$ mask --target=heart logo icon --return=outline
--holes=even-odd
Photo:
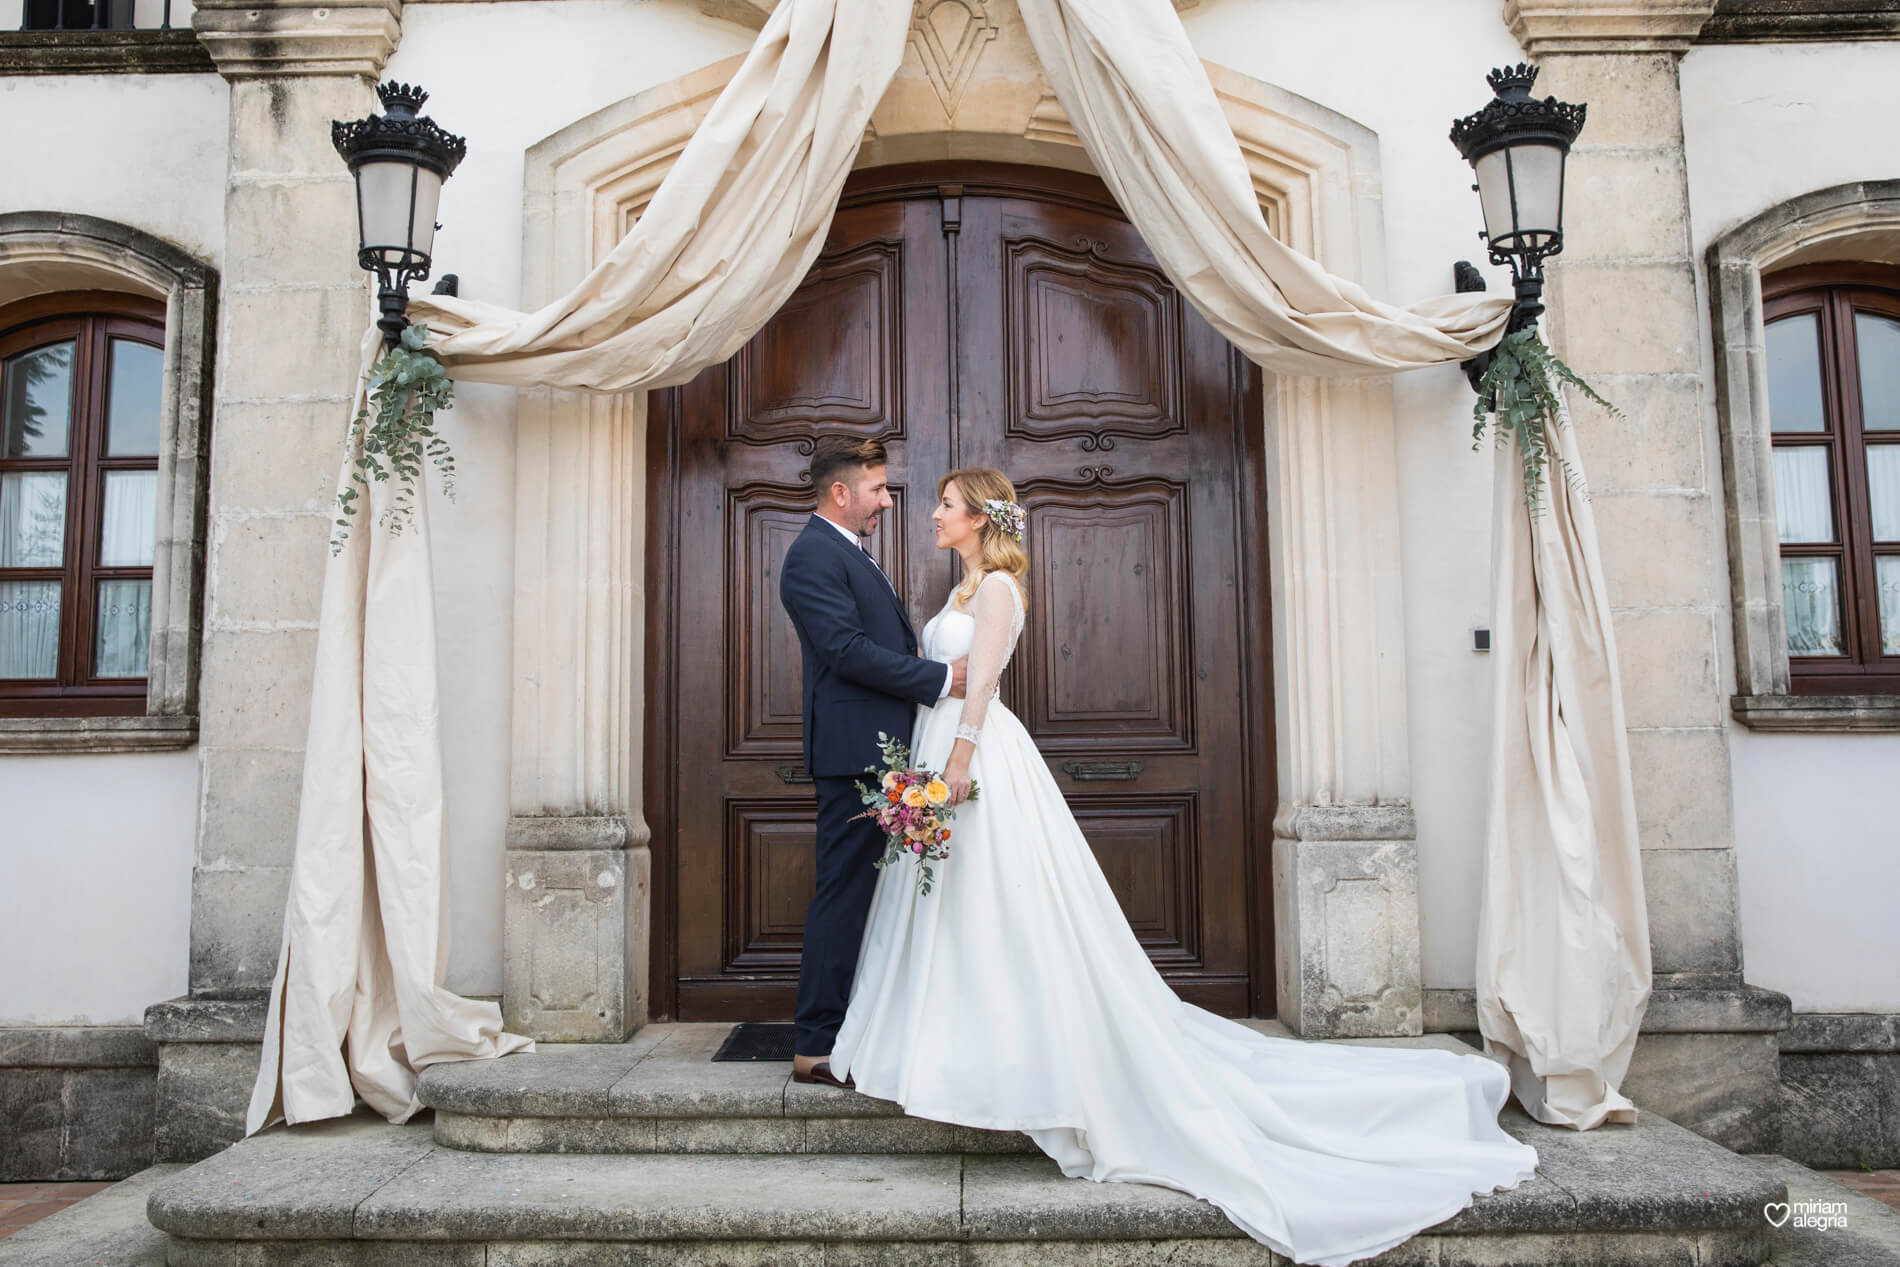
[[[1786,1222],[1790,1215],[1790,1205],[1786,1202],[1779,1203],[1767,1203],[1764,1207],[1764,1215],[1772,1225],[1778,1228]]]

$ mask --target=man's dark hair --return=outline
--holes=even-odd
[[[816,441],[808,469],[813,490],[823,500],[831,486],[846,469],[887,464],[887,451],[880,440],[835,433],[820,436]]]

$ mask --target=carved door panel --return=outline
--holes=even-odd
[[[1007,700],[1030,729],[1148,953],[1184,998],[1229,1015],[1249,1012],[1249,852],[1270,838],[1249,821],[1249,778],[1261,775],[1263,752],[1250,751],[1242,657],[1258,665],[1243,618],[1242,554],[1264,565],[1243,528],[1243,477],[1251,465],[1239,420],[1245,376],[1256,373],[1180,298],[1132,228],[1119,218],[1038,199],[966,199],[959,245],[958,375],[964,385],[958,464],[994,466],[1010,474],[1028,514],[1029,619],[1005,688]]]
[[[957,580],[954,556],[933,550],[929,518],[937,474],[958,465],[994,465],[1011,474],[1029,511],[1030,617],[1003,696],[1033,733],[1146,949],[1185,998],[1229,1014],[1272,1011],[1266,818],[1272,805],[1264,675],[1269,662],[1260,571],[1258,422],[1258,376],[1181,300],[1095,182],[1037,171],[1031,194],[1005,169],[967,169],[963,186],[874,174],[854,182],[820,262],[797,294],[733,361],[654,399],[656,584],[649,627],[661,646],[650,675],[648,812],[656,833],[656,1012],[688,1019],[788,1017],[813,869],[813,801],[799,765],[800,669],[796,638],[777,601],[778,565],[812,505],[803,474],[812,433],[837,427],[881,436],[891,448],[894,512],[871,544],[882,565],[906,586],[918,630]]]

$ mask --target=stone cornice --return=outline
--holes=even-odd
[[[322,4],[273,3],[269,0],[202,0],[193,13],[193,28],[221,74],[227,79],[314,75],[377,78],[400,37],[401,0],[335,0]]]
[[[1681,54],[1692,44],[1713,11],[1716,0],[1504,0],[1504,19],[1526,54],[1534,58],[1550,54],[1666,52]]]

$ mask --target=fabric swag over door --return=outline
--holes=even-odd
[[[388,486],[372,486],[371,504],[327,569],[296,854],[283,943],[248,1124],[253,1131],[279,1114],[294,1122],[349,1113],[352,1087],[382,1113],[401,1121],[415,1110],[414,1073],[434,1061],[498,1056],[528,1043],[501,1031],[498,1009],[444,991],[446,848],[427,510],[398,536],[374,524]],[[736,353],[792,292],[816,260],[869,120],[902,59],[911,6],[884,0],[781,0],[745,60],[626,237],[570,292],[532,314],[439,295],[412,300],[409,318],[430,325],[430,347],[457,379],[620,393],[677,384]],[[1093,163],[1174,284],[1223,335],[1269,371],[1310,375],[1375,375],[1466,359],[1500,338],[1511,306],[1508,298],[1461,294],[1406,308],[1382,303],[1278,242],[1267,229],[1231,128],[1168,0],[1019,0],[1034,47]],[[1579,588],[1604,612],[1601,578],[1574,538],[1592,532],[1587,516],[1551,521],[1565,575],[1511,569],[1515,619],[1540,610],[1539,584]],[[1557,678],[1615,690],[1606,641],[1561,643],[1555,652],[1584,658]],[[1579,819],[1576,802],[1552,802],[1547,815],[1587,849],[1601,812]],[[1540,785],[1498,786],[1521,762],[1493,759],[1493,804],[1542,795]],[[1585,809],[1628,789],[1627,754],[1620,768],[1584,785]],[[1630,941],[1627,910],[1642,910],[1640,886],[1601,908]],[[1548,851],[1553,832],[1506,846]],[[1560,731],[1548,743],[1563,752],[1572,741]]]

